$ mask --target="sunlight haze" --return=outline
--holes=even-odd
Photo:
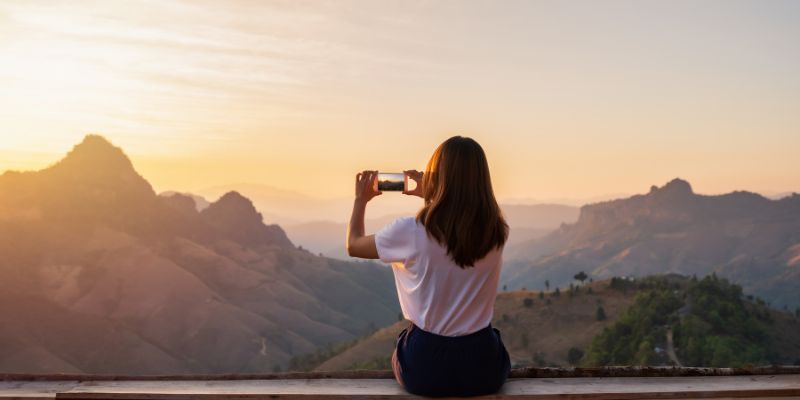
[[[586,200],[610,195],[639,193],[677,177],[690,181],[698,193],[750,190],[770,194],[799,191],[800,175],[800,1],[557,2],[380,2],[198,2],[162,0],[134,2],[44,1],[0,2],[0,171],[40,169],[58,160],[88,133],[99,133],[127,152],[136,167],[158,190],[198,191],[220,185],[255,183],[325,198],[340,198],[352,194],[354,173],[366,168],[393,171],[423,169],[435,146],[454,133],[471,136],[484,146],[490,161],[496,192],[501,199],[520,201]]]

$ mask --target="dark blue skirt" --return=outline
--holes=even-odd
[[[435,397],[450,396],[475,396],[496,393],[508,377],[510,370],[510,357],[501,339],[500,331],[490,325],[480,330],[467,335],[454,337],[443,336],[425,331],[412,323],[400,333],[391,359],[395,378],[410,393],[418,395]]]

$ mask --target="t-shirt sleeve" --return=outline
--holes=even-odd
[[[414,229],[416,225],[415,217],[405,217],[396,219],[379,230],[375,235],[375,242],[380,261],[387,263],[403,262],[412,256],[415,249],[414,236]]]

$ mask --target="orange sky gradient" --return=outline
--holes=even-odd
[[[59,159],[87,133],[100,133],[128,152],[138,170],[159,190],[193,191],[208,187],[243,182],[261,183],[315,196],[336,198],[351,195],[355,171],[369,168],[391,171],[424,167],[435,146],[454,133],[471,136],[483,144],[489,158],[498,197],[507,201],[585,200],[610,195],[640,193],[677,177],[689,180],[700,194],[744,189],[772,194],[800,190],[800,1],[771,1],[449,2],[281,2],[206,2],[165,0],[134,2],[90,2],[4,1],[0,9],[0,170],[41,168]]]

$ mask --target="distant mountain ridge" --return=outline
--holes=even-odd
[[[519,243],[543,236],[556,229],[562,224],[575,222],[578,218],[579,208],[571,206],[552,204],[499,204],[511,228],[506,248],[510,248]],[[291,239],[296,243],[316,253],[322,253],[327,256],[345,259],[349,259],[342,242],[347,224],[328,221],[313,221],[299,224],[289,224],[283,227]],[[373,233],[396,218],[403,216],[413,216],[413,212],[406,214],[390,214],[375,218],[368,218],[365,222],[367,233]],[[422,206],[421,199],[418,205]],[[368,215],[372,212],[370,208]]]
[[[148,182],[138,174],[124,152],[99,136],[89,135],[56,164],[38,172],[5,172],[0,179],[0,322],[0,372],[137,374],[270,372],[286,367],[292,358],[335,342],[353,339],[393,321],[399,311],[390,270],[383,265],[367,262],[355,263],[319,257],[295,247],[278,225],[267,225],[250,200],[232,191],[198,212],[193,198],[183,195],[157,196]]]
[[[745,292],[755,294],[773,302],[774,306],[800,307],[800,195],[795,194],[778,200],[771,200],[755,193],[740,191],[722,195],[708,196],[695,194],[687,181],[676,179],[661,187],[653,186],[648,194],[583,206],[577,223],[566,225],[542,238],[521,244],[509,251],[501,280],[511,288],[540,288],[546,280],[555,285],[567,285],[576,272],[585,271],[596,278],[627,275],[636,276],[669,273],[706,275],[713,272],[743,286]]]

